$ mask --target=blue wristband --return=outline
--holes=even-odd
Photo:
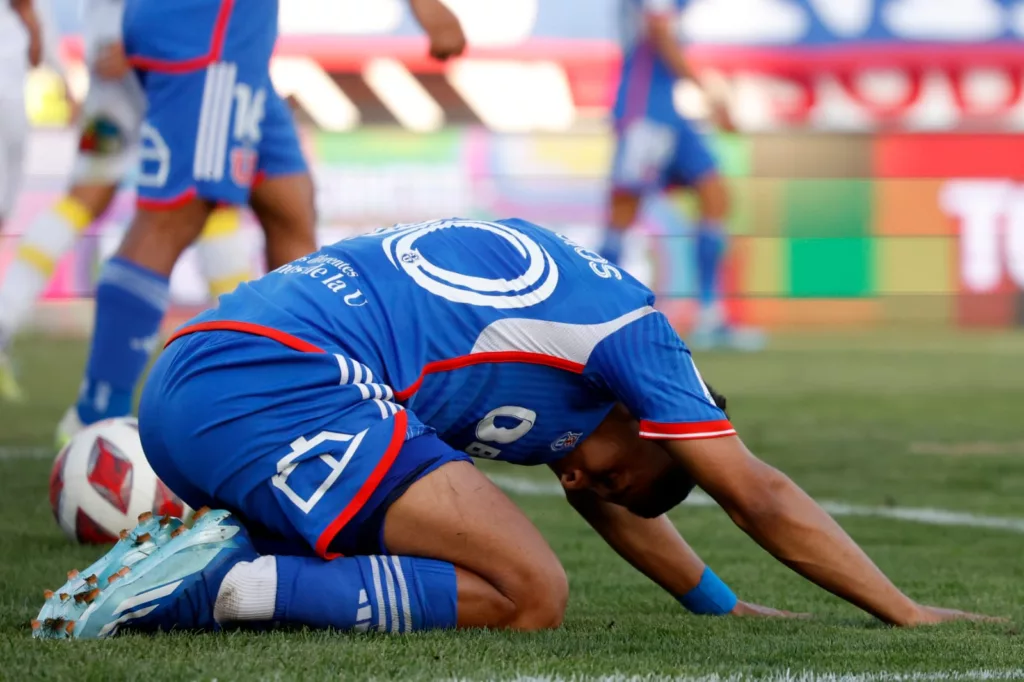
[[[678,597],[678,601],[690,612],[700,615],[724,615],[730,613],[737,604],[738,599],[731,590],[709,567],[705,567],[699,584],[685,595]]]

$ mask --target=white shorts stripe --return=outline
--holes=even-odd
[[[379,384],[371,384],[373,389],[374,399],[379,400],[383,398],[383,390]]]
[[[363,364],[353,361],[352,383],[357,384],[363,384]]]
[[[343,356],[339,354],[335,354],[339,365],[340,375],[340,385],[347,385],[349,378],[348,360]]]
[[[234,91],[237,74],[237,66],[232,63],[224,63],[225,73],[221,103],[216,112],[216,117],[214,121],[216,135],[213,141],[214,143],[211,162],[211,180],[218,181],[223,180],[231,125]]]
[[[386,403],[392,415],[397,414],[397,412],[403,409],[402,407],[390,401]]]
[[[383,568],[387,586],[388,596],[388,600],[390,604],[391,623],[390,632],[400,632],[399,616],[396,598],[394,580],[386,557],[379,556]]]
[[[356,385],[360,392],[362,400],[367,400],[371,399],[371,393],[369,387],[365,384],[360,383]]]
[[[374,400],[373,402],[377,405],[381,413],[381,419],[384,420],[388,418],[389,414],[388,408],[386,406],[387,404],[380,400]]]
[[[369,558],[371,566],[375,593],[378,610],[378,621],[377,632],[385,632],[385,614],[382,589],[378,566],[377,565],[377,557],[371,555]]]
[[[364,381],[367,383],[374,383],[374,376],[371,369],[363,364],[363,368],[365,372],[365,377]]]
[[[412,626],[410,602],[406,583],[400,561],[397,556],[392,556],[391,558],[398,584],[402,605],[404,621],[404,625],[403,632],[408,633],[412,631]]]
[[[394,393],[392,389],[389,385],[383,385],[384,393],[383,398],[387,400],[394,400]]]
[[[193,166],[193,175],[196,179],[205,178],[208,164],[208,151],[210,147],[210,122],[214,96],[218,90],[217,85],[221,73],[220,64],[213,64],[207,68],[197,133],[197,138]]]

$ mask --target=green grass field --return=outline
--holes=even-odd
[[[927,602],[1007,616],[1011,625],[962,624],[909,631],[893,631],[796,577],[751,543],[717,508],[689,504],[672,513],[680,530],[742,598],[815,615],[808,622],[694,618],[614,555],[552,490],[543,472],[487,467],[523,492],[512,495],[551,541],[571,577],[571,601],[565,624],[559,631],[528,635],[499,632],[430,633],[401,636],[303,632],[260,634],[132,636],[101,642],[38,642],[31,639],[28,623],[40,607],[42,589],[59,585],[67,569],[83,566],[97,556],[97,549],[70,545],[54,523],[46,497],[52,428],[76,390],[85,350],[81,342],[28,339],[17,349],[32,401],[24,407],[0,406],[0,679],[125,680],[454,679],[657,678],[839,680],[1024,679],[1024,527],[1024,335],[968,335],[922,332],[891,335],[783,337],[761,355],[708,354],[697,358],[705,376],[729,397],[734,420],[751,449],[786,471],[818,498],[836,503],[843,525],[911,596]],[[894,519],[900,513],[927,521]]]

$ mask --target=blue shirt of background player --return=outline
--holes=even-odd
[[[631,121],[644,118],[665,123],[673,123],[680,120],[673,101],[673,90],[677,77],[657,53],[655,48],[646,35],[645,24],[650,15],[667,15],[673,19],[678,19],[685,5],[686,0],[620,0],[620,28],[623,57],[620,82],[612,115],[618,128]]]

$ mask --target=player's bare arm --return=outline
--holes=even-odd
[[[427,34],[430,40],[430,55],[434,58],[442,61],[462,54],[466,46],[466,38],[459,20],[451,10],[439,0],[409,0],[409,6],[420,25]]]
[[[807,579],[892,625],[910,626],[964,619],[986,619],[980,615],[921,605],[900,591],[836,522],[805,492],[786,475],[754,456],[736,436],[714,439],[665,441],[665,447],[686,469],[698,485],[719,503],[735,523],[776,558]]]
[[[696,613],[703,615],[724,614],[748,616],[798,617],[803,614],[794,614],[728,597],[733,595],[730,590],[720,592],[725,599],[721,601],[708,601],[701,589],[708,567],[682,537],[665,514],[649,519],[638,516],[621,506],[606,502],[589,490],[566,490],[566,498],[570,504],[621,557]]]
[[[717,126],[724,130],[733,130],[734,126],[725,101],[703,85],[685,56],[677,35],[677,30],[674,22],[676,17],[672,14],[648,13],[645,24],[648,36],[658,55],[680,80],[689,80],[702,88],[712,113],[712,118]]]
[[[99,51],[94,66],[96,73],[103,78],[109,80],[119,80],[125,77],[130,71],[131,67],[122,42],[118,41],[105,44]]]
[[[36,67],[41,64],[43,57],[43,40],[41,24],[32,0],[10,0],[11,5],[23,23],[29,36],[29,59],[31,66]]]

